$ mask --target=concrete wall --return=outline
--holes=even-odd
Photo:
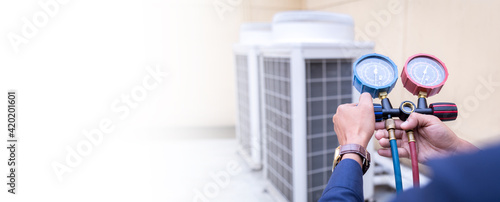
[[[303,0],[271,0],[273,1],[265,0],[243,0],[244,4],[244,12],[243,14],[245,22],[270,22],[274,14],[281,11],[294,10],[299,10],[303,9]]]
[[[235,122],[236,106],[234,70],[234,63],[232,45],[238,42],[240,24],[244,22],[254,22],[269,21],[275,13],[282,11],[300,9],[301,5],[299,0],[281,0],[269,2],[262,0],[249,1],[227,0],[204,1],[198,0],[168,1],[153,0],[163,8],[161,24],[163,28],[163,47],[164,59],[172,74],[168,84],[169,88],[161,99],[163,103],[156,105],[158,121],[154,126],[161,127],[197,128],[233,126]]]
[[[427,53],[435,55],[445,62],[450,73],[448,80],[440,94],[430,98],[429,102],[447,101],[456,103],[459,107],[459,117],[457,121],[448,124],[458,135],[479,145],[487,144],[494,140],[499,140],[500,128],[500,110],[497,106],[500,100],[500,66],[497,61],[500,53],[500,2],[492,0],[477,1],[469,0],[456,1],[452,0],[435,1],[429,0],[360,0],[356,1],[304,0],[304,9],[328,11],[349,14],[355,19],[356,36],[357,40],[370,40],[376,43],[375,51],[388,56],[398,65],[401,73],[403,64],[409,56],[418,53]],[[403,87],[399,80],[398,84],[390,96],[391,100],[398,103],[404,100],[417,101]]]

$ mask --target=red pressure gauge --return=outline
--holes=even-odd
[[[418,95],[421,91],[427,93],[427,97],[438,94],[441,89],[446,81],[448,77],[448,71],[444,63],[436,57],[432,55],[426,54],[417,54],[412,56],[407,60],[405,64],[401,75],[401,79],[405,88],[409,91],[414,95]]]

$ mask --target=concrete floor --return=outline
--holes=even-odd
[[[231,136],[227,137],[194,138],[188,139],[177,139],[165,141],[154,141],[150,147],[150,159],[169,159],[166,161],[151,161],[151,173],[156,174],[151,183],[155,184],[156,190],[152,190],[153,198],[170,201],[213,201],[232,202],[236,200],[242,202],[271,202],[275,201],[271,195],[265,190],[265,180],[261,171],[252,171],[243,159],[237,152],[238,145],[236,139]],[[385,201],[389,200],[394,192],[389,187],[376,187],[376,201]],[[231,172],[231,167],[238,168],[236,173]]]
[[[164,141],[157,141],[150,144],[150,159],[165,159],[165,161],[159,161],[155,160],[150,162],[152,168],[151,173],[155,174],[151,182],[154,186],[152,191],[154,199],[166,201],[231,201],[252,202],[256,201],[263,202],[269,202],[274,201],[264,188],[265,181],[261,172],[252,171],[244,161],[237,153],[237,143],[235,138],[197,138],[193,139],[179,139]]]
[[[26,169],[20,183],[24,192],[33,194],[22,194],[5,201],[36,201],[36,199],[49,199],[53,201],[106,201],[170,201],[177,202],[212,201],[270,202],[275,200],[265,190],[265,181],[261,172],[255,172],[251,170],[237,152],[238,145],[234,135],[234,127],[221,135],[213,135],[208,128],[200,131],[168,131],[157,129],[139,129],[123,129],[107,136],[101,145],[93,147],[92,154],[84,157],[80,166],[73,167],[72,172],[65,173],[63,182],[59,182],[49,163],[55,160],[64,162],[66,153],[61,154],[59,150],[45,159],[37,153],[29,152],[23,155],[31,160],[24,162],[35,169]],[[36,145],[37,141],[32,141],[32,147]],[[187,133],[193,133],[197,135],[192,136]],[[57,158],[51,157],[61,155]]]

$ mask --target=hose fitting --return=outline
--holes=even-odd
[[[394,119],[390,118],[385,121],[385,126],[389,134],[389,138],[390,140],[395,139],[396,139],[395,133],[395,129],[396,127]]]
[[[414,135],[413,130],[407,130],[406,133],[408,137],[408,142],[415,142],[415,138]]]

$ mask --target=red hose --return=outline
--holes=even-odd
[[[419,188],[420,183],[419,182],[419,171],[417,153],[416,148],[416,144],[414,141],[410,141],[409,144],[411,159],[412,168],[413,178],[413,187],[415,188]]]

